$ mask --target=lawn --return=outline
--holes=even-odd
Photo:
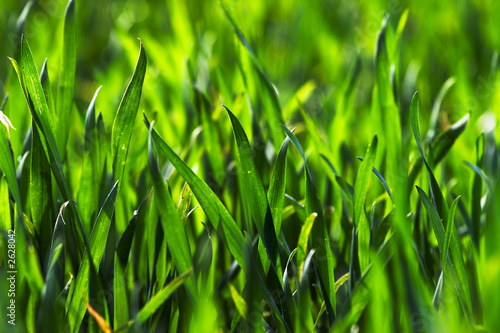
[[[2,0],[0,8],[0,314],[0,332],[494,332],[500,332],[500,127],[495,125],[500,118],[500,4],[495,1],[353,1],[123,0],[103,1],[87,0]]]

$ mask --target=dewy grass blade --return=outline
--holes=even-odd
[[[58,147],[61,154],[61,158],[64,159],[66,152],[66,145],[70,126],[68,126],[73,105],[73,99],[75,82],[76,62],[76,29],[75,0],[69,0],[65,14],[64,25],[61,68],[60,75],[57,99],[57,115]]]
[[[365,158],[358,171],[354,191],[354,219],[358,234],[358,253],[361,272],[363,272],[368,268],[369,262],[370,228],[368,220],[366,216],[365,208],[365,204],[371,173],[376,156],[378,143],[378,139],[376,135],[367,149]]]
[[[114,120],[111,137],[111,148],[113,164],[114,180],[122,180],[130,142],[135,120],[140,103],[142,88],[145,76],[147,65],[147,56],[143,45],[141,41],[139,57],[132,77],[127,87],[120,104]]]
[[[150,126],[150,132],[148,144],[149,149],[148,160],[149,168],[154,187],[154,196],[156,196],[156,201],[152,201],[159,206],[154,207],[158,212],[161,219],[165,237],[176,267],[181,274],[190,270],[193,266],[190,248],[185,230],[172,198],[160,173],[154,153],[153,146],[152,129],[153,122]],[[194,302],[198,297],[198,293],[194,276],[191,276],[185,283]]]

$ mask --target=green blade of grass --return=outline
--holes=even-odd
[[[307,245],[314,222],[318,214],[314,212],[307,217],[302,226],[299,236],[297,248],[297,256],[298,276],[302,276],[303,269],[305,260],[307,255]]]
[[[96,122],[95,111],[95,102],[101,86],[96,91],[87,111],[85,125],[85,134],[84,151],[82,171],[80,181],[80,185],[77,196],[79,209],[83,226],[86,234],[90,233],[92,219],[95,215],[98,207],[98,196],[89,195],[89,193],[98,193],[99,187],[100,185],[98,181],[100,175],[98,175],[99,169],[97,154],[98,150],[98,142]]]
[[[3,230],[10,230],[12,227],[12,219],[10,206],[9,187],[5,174],[0,177],[0,227]]]
[[[22,41],[22,70],[14,59],[10,59],[15,70],[18,75],[20,84],[25,96],[32,117],[36,123],[46,143],[51,169],[63,197],[64,201],[73,201],[68,182],[63,173],[62,163],[56,143],[54,130],[55,126],[54,117],[49,108],[39,79],[35,63],[27,41],[23,36]],[[83,230],[75,205],[70,203],[71,210],[73,217],[77,222],[79,229],[72,224],[70,224],[71,233],[73,234],[74,242],[68,246],[72,258],[71,262],[75,267],[79,261],[79,255],[88,244],[88,240]]]
[[[143,45],[141,41],[139,55],[135,70],[123,96],[114,120],[111,137],[111,148],[113,164],[113,171],[115,180],[122,180],[124,173],[127,156],[135,120],[139,106],[143,84],[147,66],[147,56]]]
[[[428,172],[432,198],[433,202],[429,201],[424,204],[427,211],[430,216],[433,228],[437,238],[441,238],[441,249],[443,252],[444,240],[444,230],[443,223],[448,221],[449,215],[449,208],[445,200],[434,175],[427,161],[424,153],[420,131],[419,120],[419,106],[418,93],[415,93],[412,100],[410,112],[411,124],[416,142],[421,155]],[[450,254],[453,269],[456,273],[458,294],[460,299],[462,300],[463,310],[470,325],[470,316],[472,312],[471,298],[467,274],[463,258],[461,252],[456,231],[453,227],[450,245]],[[424,200],[426,196],[422,189],[419,190],[420,197]]]
[[[283,216],[283,211],[286,182],[286,162],[287,150],[290,138],[286,137],[280,149],[275,162],[270,184],[267,195],[268,200],[274,223],[276,236],[280,233]]]
[[[128,322],[129,318],[129,303],[127,299],[127,293],[124,274],[125,266],[120,265],[120,260],[117,252],[115,252],[114,263],[113,293],[113,303],[114,309],[113,327],[116,329],[124,325]]]
[[[117,181],[109,193],[107,198],[100,210],[90,237],[90,249],[84,253],[83,259],[75,279],[74,288],[71,297],[68,298],[67,313],[69,324],[72,332],[78,332],[86,310],[85,301],[86,303],[89,293],[89,275],[91,271],[90,265],[93,265],[93,270],[98,271],[102,257],[103,257],[112,217],[114,210],[118,186]],[[93,258],[89,258],[89,252]]]
[[[157,132],[155,129],[152,129],[152,135],[160,151],[167,156],[167,157],[179,173],[189,185],[200,204],[203,210],[218,233],[227,246],[237,262],[244,271],[248,270],[245,259],[244,238],[236,223],[220,200],[202,179],[199,178],[172,149]],[[150,123],[144,114],[145,125],[149,128]]]
[[[471,238],[476,249],[480,248],[479,247],[480,235],[481,215],[481,211],[482,185],[481,175],[475,172],[473,178],[472,182],[471,197],[471,223],[468,225],[471,225]],[[479,168],[482,167],[484,160],[484,135],[480,135],[476,142],[476,164]]]
[[[310,301],[310,291],[311,277],[314,273],[314,268],[313,257],[315,253],[314,249],[310,250],[305,259],[303,265],[303,270],[300,276],[300,283],[297,292],[297,305],[298,313],[300,313],[300,316],[296,316],[296,323],[295,323],[297,331],[302,332],[312,332],[313,330],[314,323],[311,310]]]
[[[230,118],[236,143],[243,181],[244,187],[250,210],[252,216],[258,231],[264,243],[269,259],[273,265],[276,265],[277,255],[277,240],[274,223],[265,192],[259,175],[256,169],[252,156],[252,151],[247,137],[240,123],[231,111],[225,106],[224,106]]]
[[[437,136],[433,142],[431,147],[431,151],[429,159],[433,165],[437,165],[445,156],[451,148],[456,140],[465,130],[470,118],[470,114],[467,114],[463,117],[444,132]]]
[[[154,194],[157,200],[152,202],[157,204],[156,208],[161,219],[166,240],[174,261],[179,273],[184,273],[192,269],[193,264],[188,241],[184,227],[171,196],[168,192],[164,181],[160,173],[154,154],[152,133],[153,123],[150,126],[150,131],[148,145],[149,150],[148,159],[149,168],[154,187]],[[186,285],[194,301],[198,298],[198,293],[194,276],[191,276],[186,282]]]
[[[75,82],[76,62],[76,29],[75,0],[69,0],[65,14],[61,63],[61,67],[57,99],[57,115],[58,147],[63,160],[66,153],[66,145],[70,126],[68,126],[73,105],[73,99]]]
[[[52,214],[52,208],[53,206],[51,193],[52,193],[52,182],[49,162],[46,157],[38,129],[34,121],[32,121],[31,153],[30,178],[30,199],[31,215],[34,226],[40,235],[42,253],[46,254],[49,247],[52,236],[51,232],[53,228],[52,223],[53,219]]]
[[[432,140],[436,134],[438,129],[438,119],[439,113],[443,99],[447,94],[456,81],[456,77],[450,77],[445,81],[441,87],[439,92],[433,104],[432,109],[430,124],[426,137],[428,140]]]
[[[458,196],[453,202],[450,208],[450,213],[448,217],[448,220],[445,235],[444,241],[443,250],[441,254],[441,261],[442,267],[445,267],[447,256],[448,258],[448,251],[452,233],[452,231],[455,227],[455,225],[454,221],[456,208],[459,200],[460,200],[460,196]]]
[[[388,185],[381,173],[374,167],[373,166],[372,171],[377,177],[380,181],[384,187],[392,202],[393,200],[392,194]],[[361,157],[356,157],[361,161],[365,160]]]
[[[143,323],[155,313],[162,305],[179,287],[183,285],[190,276],[192,272],[192,268],[179,276],[170,282],[157,293],[141,309],[136,317],[135,321],[138,323]]]
[[[5,176],[11,192],[18,207],[19,211],[18,213],[22,215],[22,208],[21,197],[17,180],[13,156],[12,153],[8,130],[3,124],[0,124],[0,168]]]
[[[231,284],[229,284],[229,288],[231,297],[240,315],[246,320],[247,320],[247,310],[248,308],[246,303],[244,299],[238,292],[236,288]]]
[[[367,149],[364,161],[358,171],[354,191],[354,218],[355,224],[358,230],[358,253],[361,272],[364,272],[368,267],[370,260],[369,245],[370,247],[370,227],[366,215],[365,208],[365,204],[371,172],[376,158],[378,142],[378,138],[376,135]]]
[[[308,216],[314,212],[318,214],[314,225],[311,232],[311,247],[316,250],[316,259],[320,282],[327,309],[327,312],[330,324],[333,323],[335,316],[335,307],[336,301],[334,287],[334,260],[330,245],[329,234],[324,219],[323,210],[310,175],[309,168],[303,150],[296,136],[286,127],[282,126],[285,133],[289,138],[303,159],[304,165],[304,171],[306,179],[306,194],[305,209]]]
[[[40,75],[40,80],[47,102],[49,109],[51,112],[55,112],[54,100],[53,97],[50,80],[49,78],[47,66],[47,59],[45,59],[45,60],[42,67]]]

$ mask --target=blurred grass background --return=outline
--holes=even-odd
[[[305,108],[320,125],[334,113],[337,99],[349,68],[360,58],[360,79],[353,112],[358,116],[350,118],[345,145],[359,156],[371,137],[369,114],[372,88],[374,80],[373,62],[376,37],[384,13],[390,14],[392,23],[396,22],[406,8],[410,13],[400,49],[401,114],[408,113],[410,99],[415,89],[419,91],[424,120],[440,87],[451,75],[457,78],[457,83],[443,102],[439,120],[444,129],[470,110],[472,127],[460,140],[456,153],[466,157],[473,148],[473,141],[483,126],[477,121],[486,110],[492,110],[498,120],[500,96],[497,82],[491,76],[492,55],[500,46],[499,28],[500,6],[496,1],[416,2],[392,1],[272,1],[233,1],[229,3],[245,35],[270,79],[278,89],[281,105],[285,106],[294,94],[305,82],[312,80],[317,87]],[[73,113],[72,139],[81,137],[86,106],[98,86],[103,85],[97,108],[102,111],[106,128],[110,127],[131,68],[135,62],[136,38],[142,39],[151,58],[140,109],[158,111],[158,124],[171,123],[169,137],[172,146],[181,147],[189,140],[190,132],[182,130],[186,124],[183,88],[178,82],[186,82],[186,57],[198,64],[197,78],[199,85],[221,90],[216,80],[222,78],[231,93],[241,91],[241,78],[237,69],[235,36],[217,1],[156,1],[130,0],[77,3],[77,65],[75,97],[78,112]],[[14,151],[19,151],[23,136],[29,125],[26,106],[22,98],[15,98],[20,90],[7,56],[15,56],[19,49],[21,28],[16,23],[27,1],[2,0],[0,30],[3,39],[0,57],[1,96],[11,89],[11,102],[4,111],[20,130],[12,134]],[[57,84],[62,34],[62,24],[66,2],[62,0],[34,1],[23,30],[30,43],[39,67],[46,57],[53,85]],[[411,75],[417,76],[415,87],[406,87],[403,82],[411,82]],[[76,149],[73,153],[76,159],[82,154]]]

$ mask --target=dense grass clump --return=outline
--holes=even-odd
[[[3,0],[0,17],[0,94],[3,98],[0,116],[0,332],[416,332],[500,332],[500,169],[499,146],[500,93],[498,20],[500,8],[495,2],[344,2],[285,0],[273,1],[68,1],[51,0],[35,2]]]

